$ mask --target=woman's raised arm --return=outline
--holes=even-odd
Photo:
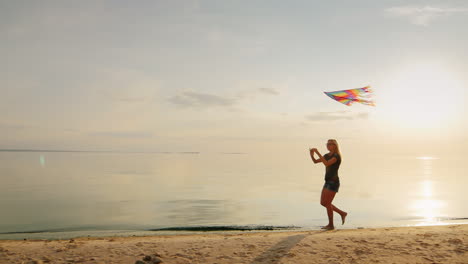
[[[319,160],[327,167],[333,164],[338,160],[334,157],[328,160],[327,160],[319,153],[317,149],[313,149],[317,154],[319,156]]]

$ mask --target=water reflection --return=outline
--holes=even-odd
[[[426,222],[433,222],[437,220],[437,218],[441,216],[441,210],[444,206],[444,203],[442,201],[433,199],[420,199],[422,200],[417,200],[413,202],[413,209],[417,212],[417,216],[424,218],[425,223]]]
[[[43,167],[45,167],[45,156],[41,154],[39,158],[40,165]]]
[[[219,223],[228,223],[233,224],[239,221],[237,217],[242,210],[240,204],[227,200],[202,199],[200,200],[171,200],[161,204],[160,207],[169,221],[171,225],[209,225]]]
[[[185,155],[169,155],[134,153],[52,153],[0,152],[0,233],[36,230],[80,230],[86,228],[90,230],[145,230],[164,227],[257,225],[276,226],[298,226],[316,228],[326,221],[326,215],[318,202],[323,176],[323,167],[312,166],[309,160],[302,157],[279,155],[268,156],[209,154]],[[393,162],[388,162],[389,157],[381,156],[361,166],[356,166],[351,156],[343,166],[343,188],[335,200],[337,204],[353,212],[353,220],[347,223],[345,227],[389,225],[398,225],[398,220],[413,221],[435,224],[447,217],[465,219],[467,199],[463,194],[468,181],[466,177],[460,177],[468,168],[464,157],[459,157],[454,167],[453,160],[428,157],[397,157],[398,166]],[[394,193],[401,193],[400,197],[395,197]]]
[[[433,162],[438,158],[430,157],[417,157],[420,164],[421,174],[421,180],[416,190],[418,199],[415,199],[410,205],[410,209],[416,217],[423,218],[423,222],[420,224],[434,224],[442,215],[442,211],[445,206],[444,202],[435,198],[435,182],[433,179]]]

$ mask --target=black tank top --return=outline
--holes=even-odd
[[[337,160],[337,161],[331,165],[326,167],[325,181],[328,181],[339,182],[339,179],[338,172],[341,162],[341,158],[339,154],[335,153],[331,155],[329,155],[328,153],[324,155],[324,157],[327,161],[333,158],[334,156]]]

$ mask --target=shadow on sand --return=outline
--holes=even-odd
[[[274,264],[278,263],[284,256],[288,255],[289,250],[297,244],[306,237],[311,235],[326,232],[330,232],[327,230],[312,233],[289,236],[283,239],[255,258],[250,264]]]
[[[266,264],[264,263],[272,264],[279,263],[279,262],[283,256],[287,255],[288,251],[308,235],[305,234],[297,235],[287,237],[280,241],[258,256],[250,264]]]

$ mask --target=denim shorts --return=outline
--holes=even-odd
[[[338,192],[340,185],[340,183],[338,182],[330,181],[326,181],[323,187],[329,190],[336,192]]]

